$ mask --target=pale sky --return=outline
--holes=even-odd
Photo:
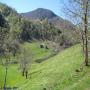
[[[51,10],[59,16],[65,18],[65,17],[61,9],[63,4],[62,3],[66,0],[0,0],[0,2],[4,3],[10,6],[20,13],[28,12],[38,8],[43,8],[50,9]]]

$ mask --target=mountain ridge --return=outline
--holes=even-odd
[[[38,8],[34,10],[29,12],[23,13],[21,13],[22,16],[29,19],[34,20],[42,20],[47,19],[48,21],[49,22],[58,28],[63,30],[67,29],[70,30],[74,30],[75,28],[74,27],[75,25],[71,22],[65,19],[64,19],[57,15],[52,11],[48,9],[42,8]]]
[[[54,12],[48,9],[40,8],[38,8],[34,10],[29,12],[23,13],[21,13],[22,15],[32,19],[45,19],[45,18],[49,19],[57,16]]]

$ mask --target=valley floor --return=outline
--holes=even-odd
[[[80,45],[76,45],[61,52],[57,55],[41,63],[33,63],[30,65],[29,66],[29,72],[28,79],[25,79],[25,77],[22,77],[21,72],[22,71],[18,68],[21,67],[17,64],[9,65],[7,77],[7,87],[18,87],[18,90],[90,90],[90,67],[83,67],[83,70],[80,72],[76,72],[75,70],[80,68],[81,67],[82,67],[83,58],[82,51]],[[0,67],[0,87],[3,87],[5,71],[5,67],[1,66]]]

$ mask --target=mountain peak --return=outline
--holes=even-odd
[[[46,19],[44,18],[50,19],[57,16],[58,15],[54,14],[54,12],[50,10],[42,8],[38,8],[35,10],[30,12],[24,13],[22,13],[23,16],[33,19]]]
[[[23,16],[29,19],[34,20],[42,20],[47,19],[48,21],[49,22],[56,27],[58,27],[58,28],[63,30],[67,29],[70,30],[74,30],[73,26],[74,28],[74,26],[70,21],[66,20],[65,20],[62,18],[58,16],[52,11],[47,9],[42,8],[38,8],[33,11],[21,14]]]

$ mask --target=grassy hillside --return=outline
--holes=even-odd
[[[23,49],[24,47],[27,51],[27,52],[29,55],[30,57],[32,54],[32,58],[34,62],[35,60],[43,58],[52,54],[53,52],[53,48],[45,49],[47,48],[40,48],[40,44],[42,44],[42,42],[35,42],[31,43],[25,42],[22,46]],[[44,41],[43,44],[45,43]]]
[[[24,79],[26,78],[21,76],[21,72],[19,68],[19,65],[9,65],[8,73],[7,84],[8,87],[18,87],[18,90],[89,90],[90,88],[90,68],[84,67],[83,71],[79,72],[75,72],[76,69],[80,68],[81,64],[83,61],[83,57],[82,57],[80,45],[76,45],[61,52],[57,55],[56,56],[49,59],[48,60],[41,63],[32,63],[32,65],[30,65],[28,79]],[[3,86],[4,77],[5,73],[5,68],[2,66],[0,66],[0,87]]]

